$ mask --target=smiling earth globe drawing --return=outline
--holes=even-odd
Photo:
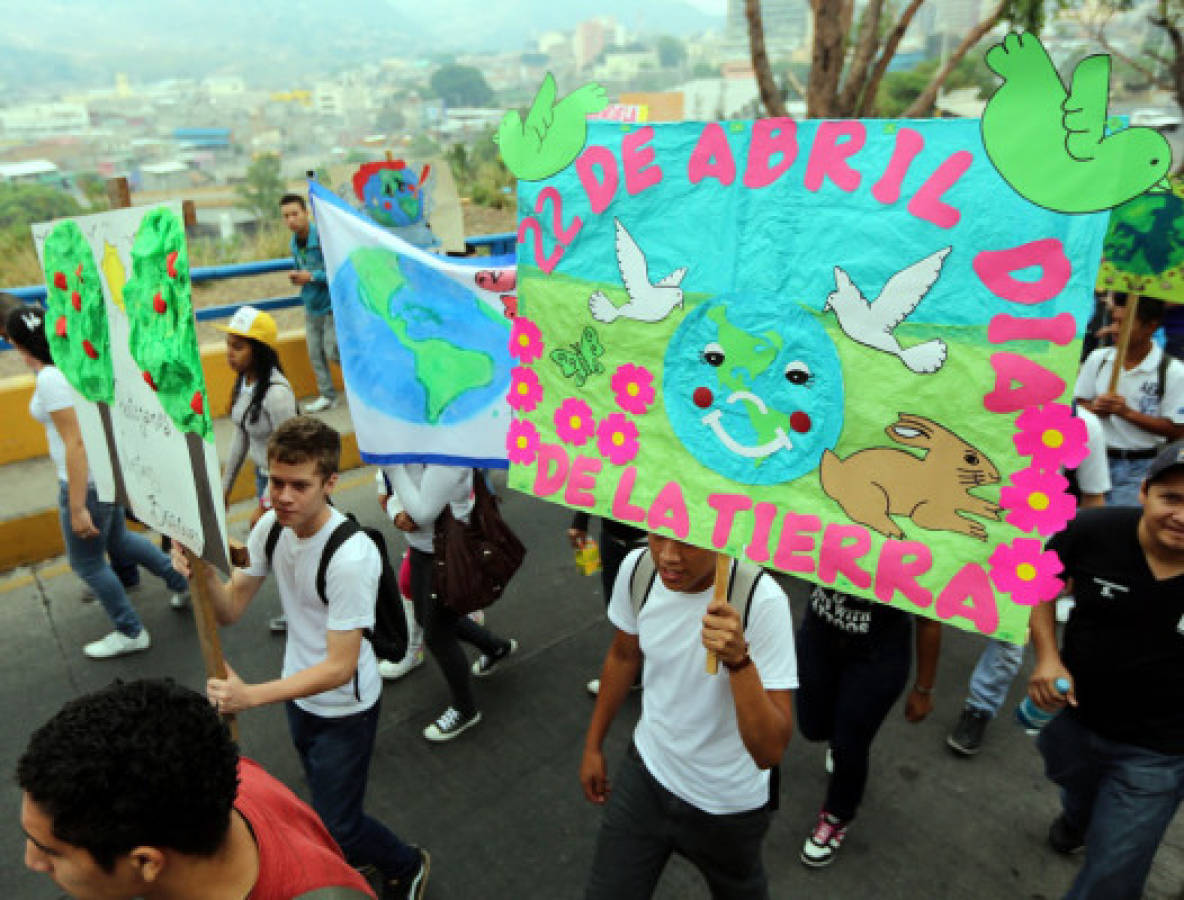
[[[679,440],[698,462],[730,479],[745,484],[770,484],[788,482],[816,469],[823,451],[834,446],[842,427],[844,393],[840,363],[832,340],[810,313],[779,298],[723,295],[696,307],[685,317],[666,348],[663,395],[667,416]]]

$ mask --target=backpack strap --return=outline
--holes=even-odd
[[[640,614],[641,610],[648,598],[657,575],[657,570],[651,551],[647,548],[643,549],[635,565],[630,581],[630,594],[635,620]]]
[[[748,626],[752,597],[761,578],[767,575],[764,569],[750,562],[735,560],[731,568],[727,595],[729,604],[733,606],[739,613],[742,621],[742,626],[746,630]]]
[[[275,549],[282,534],[284,527],[277,519],[273,523],[266,540],[265,545],[265,556],[269,566],[271,567]]]
[[[333,556],[342,545],[362,530],[351,512],[331,533],[322,551],[316,574],[315,585],[317,593],[323,604],[328,605],[328,600],[326,592],[327,570]]]

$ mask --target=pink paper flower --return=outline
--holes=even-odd
[[[585,401],[570,396],[562,402],[554,414],[554,422],[557,436],[565,442],[574,446],[582,446],[595,431],[596,423],[590,408]]]
[[[1032,457],[1032,467],[1053,472],[1060,467],[1075,468],[1088,456],[1086,425],[1081,419],[1073,415],[1071,407],[1058,403],[1051,403],[1043,406],[1026,409],[1016,420],[1016,432],[1013,438],[1018,454]]]
[[[525,365],[530,365],[542,355],[544,347],[538,326],[532,321],[518,315],[512,321],[509,351],[511,356]]]
[[[638,415],[644,415],[655,398],[652,373],[644,367],[626,363],[617,368],[611,378],[611,387],[615,394],[617,405],[624,411]]]
[[[1043,550],[1041,540],[1028,538],[1017,538],[1010,544],[999,544],[990,557],[990,578],[1000,592],[1009,594],[1015,603],[1027,606],[1034,606],[1041,602],[1052,600],[1058,596],[1063,586],[1062,580],[1056,576],[1064,569],[1056,552]]]
[[[635,424],[622,413],[611,413],[602,420],[597,429],[597,444],[600,454],[611,463],[619,466],[627,463],[634,459],[639,451],[638,432]]]
[[[529,465],[535,461],[539,440],[539,435],[537,429],[530,421],[519,419],[513,419],[510,424],[507,436],[507,455],[510,462],[519,465]]]
[[[1049,536],[1063,529],[1076,511],[1076,500],[1068,491],[1068,480],[1054,471],[1041,471],[1034,466],[1014,473],[1011,477],[1012,485],[1001,488],[1000,504],[1009,511],[1006,517],[1007,523],[1024,532],[1037,531],[1040,535]]]
[[[522,366],[515,366],[511,372],[512,378],[508,398],[508,403],[510,407],[518,411],[527,412],[534,410],[543,397],[543,390],[538,377],[533,370]]]

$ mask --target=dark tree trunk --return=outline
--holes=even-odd
[[[131,510],[131,501],[127,491],[113,428],[109,405],[104,402],[97,402],[96,406],[98,410],[108,450],[109,459],[112,471],[114,484],[115,502],[122,506],[127,510]]]
[[[864,10],[856,45],[843,87],[838,98],[837,113],[842,116],[853,116],[865,89],[868,71],[879,43],[879,25],[884,0],[870,0]]]
[[[763,105],[770,117],[779,118],[787,116],[786,108],[772,73],[765,45],[760,0],[745,0],[745,11],[748,27],[752,65]]]
[[[807,115],[811,118],[823,118],[836,116],[837,112],[835,107],[840,77],[843,69],[845,53],[845,41],[852,13],[852,0],[811,0],[815,29],[812,60],[807,97]]]
[[[865,86],[858,107],[855,111],[855,117],[864,117],[874,114],[874,110],[879,86],[913,18],[925,0],[911,0],[909,6],[905,9],[889,34]]]
[[[191,432],[185,432],[186,445],[189,453],[196,491],[204,546],[200,557],[227,574],[231,571],[227,548],[220,531],[215,503],[220,501],[220,495],[216,500],[209,480],[205,456],[205,443],[199,435]]]

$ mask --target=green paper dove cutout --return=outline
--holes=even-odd
[[[1171,165],[1171,149],[1166,139],[1152,128],[1134,127],[1106,134],[1110,56],[1098,55],[1083,59],[1074,70],[1068,92],[1043,46],[1033,34],[1010,34],[986,53],[986,63],[1004,81],[988,102],[982,116],[982,137],[988,156],[1001,177],[1021,196],[1040,207],[1063,213],[1089,213],[1111,209],[1156,186],[1167,189],[1165,178]]]
[[[547,73],[523,121],[518,111],[513,110],[505,114],[494,137],[505,165],[519,180],[536,181],[545,179],[563,170],[577,158],[585,145],[587,134],[586,116],[604,109],[609,104],[604,88],[595,83],[585,84],[556,103],[557,88],[553,76]]]

